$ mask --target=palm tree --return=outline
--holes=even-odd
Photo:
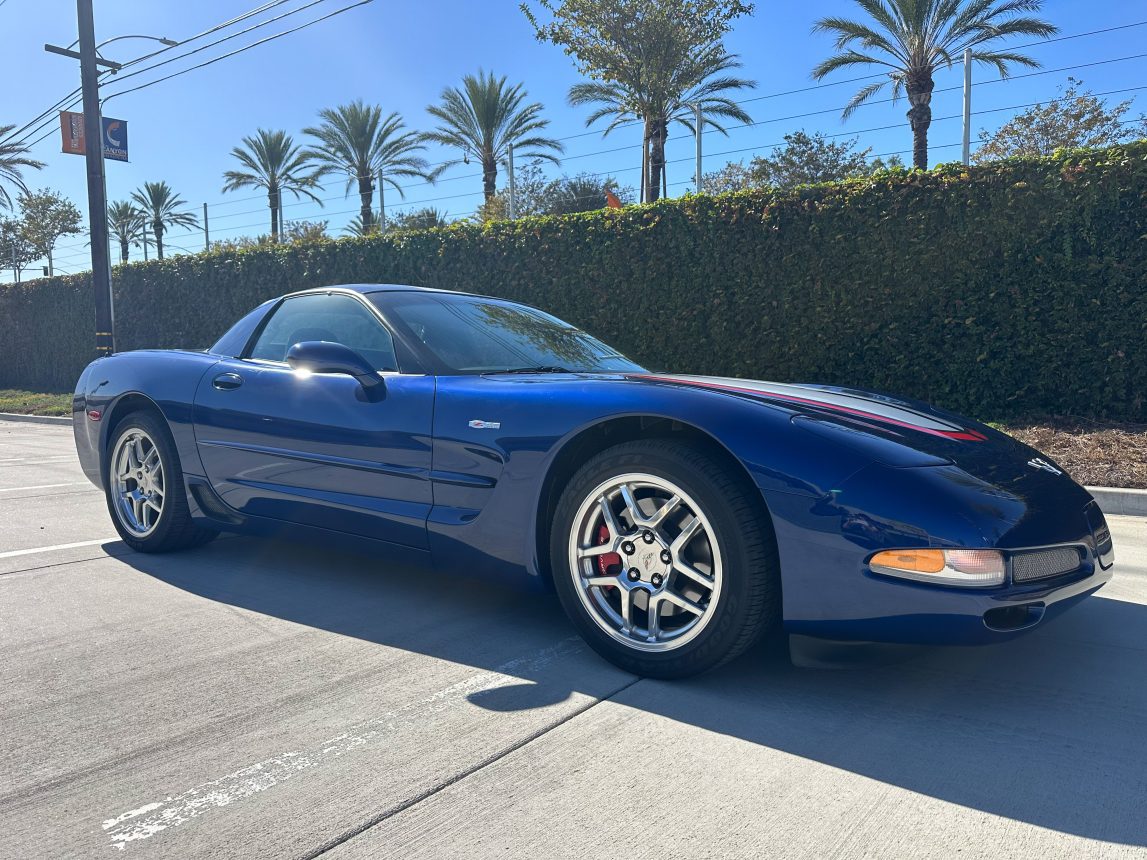
[[[396,111],[383,119],[381,107],[359,101],[322,111],[318,114],[323,121],[320,126],[304,128],[304,133],[316,138],[320,144],[307,152],[323,166],[321,172],[344,171],[348,174],[347,194],[356,180],[361,204],[360,221],[369,232],[373,224],[373,193],[376,175],[381,172],[381,178],[404,198],[403,187],[397,183],[397,178],[418,178],[434,181],[435,174],[430,172],[426,160],[416,153],[426,150],[416,133],[403,131],[405,124]]]
[[[140,206],[155,238],[157,257],[160,261],[164,259],[163,235],[166,230],[174,226],[193,228],[199,227],[197,219],[193,213],[181,209],[187,205],[165,182],[145,182],[141,188],[132,194],[132,200]]]
[[[45,166],[43,162],[27,157],[28,147],[21,141],[9,139],[9,135],[15,127],[14,125],[0,126],[0,180],[14,184],[20,193],[27,191],[22,175],[22,168],[39,170]],[[8,190],[0,183],[0,208],[12,208],[12,201]]]
[[[619,126],[635,121],[643,124],[642,202],[654,202],[667,185],[665,173],[665,147],[670,124],[676,123],[695,133],[696,105],[701,107],[702,124],[727,135],[727,130],[716,119],[732,119],[745,124],[751,123],[751,117],[726,94],[735,90],[755,88],[756,82],[725,74],[741,65],[736,56],[729,54],[718,44],[703,50],[664,51],[654,54],[657,65],[627,83],[619,80],[587,82],[574,85],[569,92],[569,103],[575,106],[600,105],[585,121],[588,126],[605,117],[612,117],[603,137]]]
[[[1057,27],[1032,15],[1042,7],[1042,0],[854,0],[872,21],[865,22],[836,17],[823,18],[815,24],[812,31],[834,34],[837,53],[816,66],[811,75],[818,80],[839,69],[860,66],[875,66],[887,68],[886,78],[863,87],[846,106],[843,114],[846,119],[860,106],[891,83],[893,102],[906,92],[910,106],[907,114],[913,134],[913,160],[915,168],[928,168],[928,132],[932,115],[930,104],[936,70],[942,66],[951,68],[969,47],[975,61],[992,66],[1006,79],[1012,65],[1034,68],[1041,64],[1022,53],[982,47],[1011,36],[1047,38],[1060,31]]]
[[[495,196],[498,165],[506,160],[509,146],[514,145],[516,154],[525,159],[544,159],[558,165],[560,161],[555,154],[565,150],[559,141],[536,134],[549,126],[549,121],[540,117],[543,107],[540,103],[523,104],[528,95],[521,84],[507,86],[507,77],[497,78],[480,70],[478,75],[465,75],[461,88],[449,87],[443,90],[440,104],[428,107],[428,112],[442,123],[436,130],[422,135],[422,140],[461,150],[464,156],[444,163],[442,169],[467,161],[472,154],[482,164],[484,197],[487,203]]]
[[[120,243],[121,263],[128,263],[130,246],[139,244],[146,227],[146,214],[129,201],[116,201],[108,206],[108,228],[110,233]]]
[[[234,147],[231,154],[248,170],[244,171],[225,171],[223,192],[227,192],[251,187],[267,190],[271,221],[271,240],[278,242],[280,232],[279,215],[284,191],[292,194],[296,197],[304,196],[322,205],[321,199],[310,190],[317,187],[322,168],[308,170],[312,159],[311,154],[300,149],[286,132],[258,129],[255,137],[243,137],[243,143],[246,148]]]

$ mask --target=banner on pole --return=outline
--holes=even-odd
[[[128,162],[127,122],[107,117],[102,117],[102,134],[104,159]],[[83,113],[60,111],[60,118],[62,141],[62,153],[84,155],[86,151]]]

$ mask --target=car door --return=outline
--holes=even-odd
[[[427,547],[426,520],[433,501],[430,478],[434,376],[399,371],[392,336],[377,315],[357,293],[328,291],[287,297],[273,311],[243,355],[218,362],[198,384],[194,413],[196,443],[205,472],[217,494],[231,507],[247,515],[325,528],[423,549]],[[358,381],[347,375],[295,372],[285,363],[287,348],[300,341],[340,342],[366,358],[382,374],[386,387],[383,398],[368,397]]]

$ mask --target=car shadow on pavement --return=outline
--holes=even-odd
[[[176,556],[124,555],[122,561],[141,572],[199,597],[396,649],[521,677],[521,682],[470,695],[475,706],[508,712],[550,705],[578,692],[594,695],[611,688],[618,703],[994,815],[1092,839],[1147,847],[1147,605],[1097,598],[1087,600],[1050,624],[1010,643],[972,648],[855,649],[816,658],[827,670],[797,668],[761,648],[712,673],[685,681],[628,683],[629,678],[574,641],[576,661],[514,661],[574,637],[554,596],[521,592],[445,574],[400,568],[368,557],[239,537]]]

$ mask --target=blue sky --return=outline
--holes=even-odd
[[[566,106],[566,92],[579,78],[570,59],[554,46],[538,43],[514,0],[377,0],[285,38],[107,103],[105,115],[128,121],[132,162],[107,164],[108,200],[124,199],[145,180],[167,180],[197,213],[208,203],[212,239],[269,232],[265,202],[253,192],[222,193],[222,173],[235,165],[229,150],[257,128],[284,128],[302,141],[301,128],[314,122],[317,109],[361,98],[402,114],[411,129],[428,128],[426,109],[445,87],[482,67],[525,84],[532,100],[543,102],[553,137],[568,138],[563,166],[546,172],[607,172],[633,187],[639,182],[639,130],[623,128],[603,140],[597,131],[586,134],[583,111]],[[902,104],[865,106],[844,124],[838,113],[857,85],[841,84],[746,103],[756,125],[705,137],[705,170],[767,151],[796,129],[857,136],[873,155],[908,154],[911,142]],[[44,42],[67,44],[76,37],[74,0],[1,0],[0,5],[0,55],[21,75],[0,99],[0,124],[23,124],[78,85],[77,63],[41,50]],[[814,19],[828,14],[855,14],[853,0],[820,0],[804,3],[758,0],[756,16],[738,21],[726,44],[744,60],[743,74],[760,82],[750,99],[810,86],[809,69],[831,49],[827,38],[809,33]],[[1145,88],[1108,97],[1111,102],[1134,97],[1136,112],[1147,109],[1147,57],[1001,82],[988,69],[976,69],[975,109],[974,128],[995,128],[1016,112],[1008,108],[1048,99],[1071,73],[1097,92]],[[142,32],[181,40],[260,5],[258,0],[152,0],[95,0],[97,39]],[[1030,48],[1047,70],[1146,54],[1147,25]],[[1147,20],[1143,0],[1048,0],[1043,14],[1069,35]],[[388,193],[387,211],[432,204],[455,218],[471,214],[481,201],[481,181],[472,166],[460,165],[444,174],[436,186],[411,184],[403,201]],[[961,71],[941,72],[933,101],[932,162],[959,160],[961,131],[961,110]],[[48,167],[27,177],[31,186],[59,189],[87,213],[83,158],[61,154],[58,130],[32,150]],[[321,0],[312,8],[129,82],[135,85],[341,8],[354,0]],[[344,198],[342,184],[333,181],[322,194],[326,206],[287,204],[288,219],[325,219],[336,236],[357,210],[357,197]],[[671,197],[692,189],[693,139],[682,129],[673,131],[668,150]],[[61,271],[79,271],[89,266],[83,237],[62,238],[56,259]],[[127,40],[107,47],[107,57],[125,62],[152,49],[150,42]],[[168,238],[174,249],[202,250],[203,232],[175,230]],[[293,0],[212,38],[312,2]],[[434,163],[456,154],[433,148],[426,155]],[[102,93],[128,88],[110,79]]]

